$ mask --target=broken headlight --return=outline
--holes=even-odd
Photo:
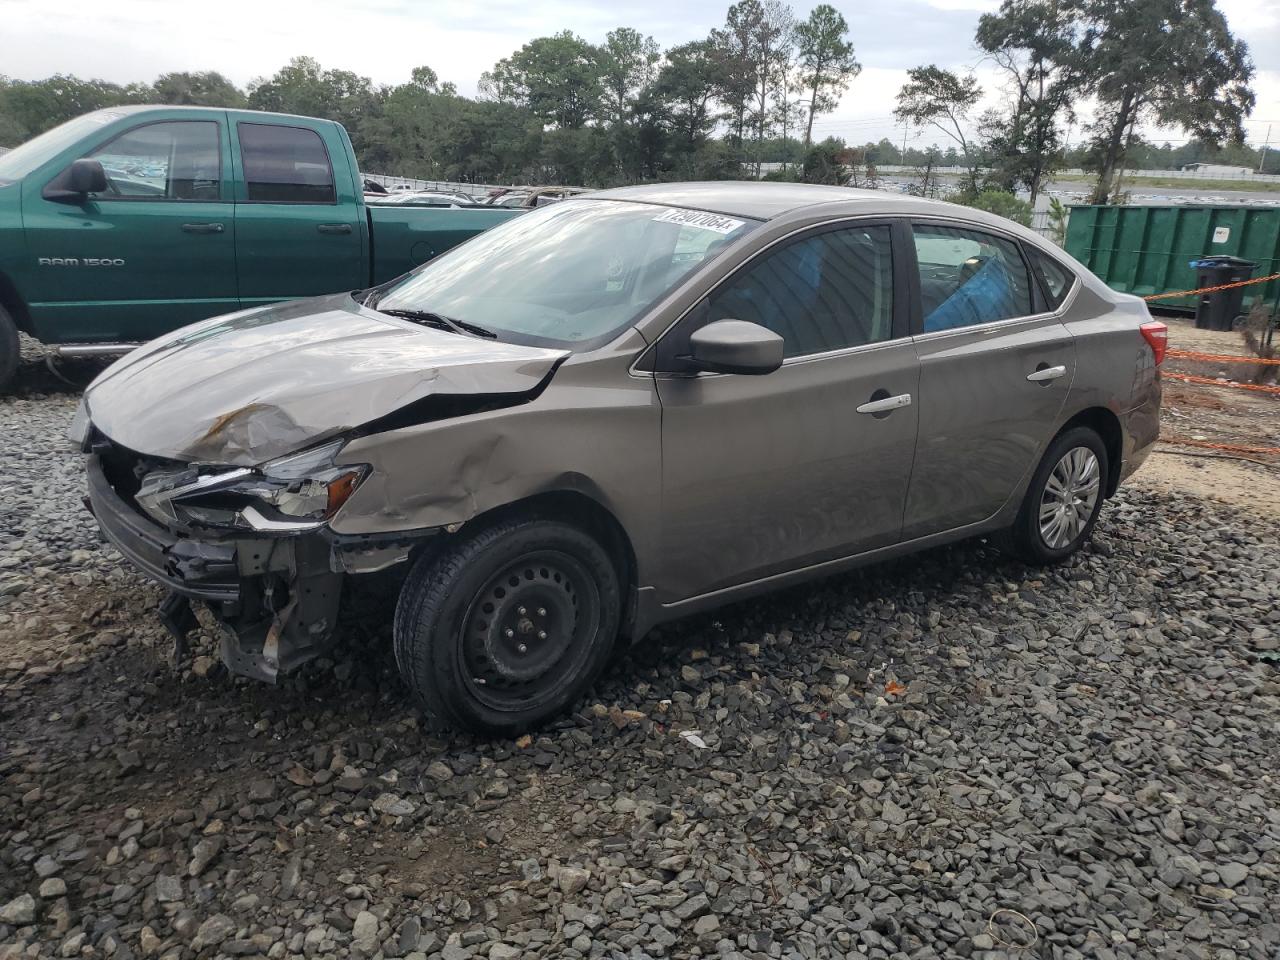
[[[256,469],[241,468],[202,473],[197,467],[157,470],[144,476],[135,498],[140,507],[160,522],[282,533],[302,532],[320,527],[340,509],[368,473],[367,465],[336,465],[334,461],[344,442],[340,440],[269,462]]]

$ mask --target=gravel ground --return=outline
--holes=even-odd
[[[80,465],[60,440],[77,398],[29,364],[18,396],[1,398],[0,605],[0,958],[33,957],[570,957],[1280,957],[1280,533],[1249,515],[1175,493],[1127,492],[1105,509],[1094,546],[1053,571],[1025,569],[976,542],[937,551],[676,624],[622,658],[579,711],[529,740],[493,743],[437,738],[420,729],[391,663],[386,583],[353,594],[340,652],[277,689],[229,678],[215,658],[211,631],[179,670],[151,613],[160,595],[97,542],[80,504]]]

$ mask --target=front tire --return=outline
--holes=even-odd
[[[1005,539],[1010,551],[1031,565],[1045,565],[1060,562],[1075,553],[1091,536],[1105,498],[1105,484],[1109,469],[1106,447],[1097,433],[1086,427],[1076,427],[1063,433],[1051,443],[1033,477],[1016,520]]]
[[[17,327],[9,313],[0,306],[0,392],[7,390],[13,380],[20,358],[20,345]]]
[[[608,552],[589,534],[560,521],[528,518],[509,520],[490,526],[439,553],[425,555],[416,562],[402,589],[395,616],[395,655],[401,673],[423,710],[441,725],[487,736],[512,737],[561,713],[583,694],[609,660],[618,630],[622,604],[618,573]]]

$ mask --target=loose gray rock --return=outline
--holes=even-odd
[[[22,894],[0,907],[0,922],[11,924],[17,926],[29,924],[35,921],[37,913],[37,903],[34,897],[29,894]]]

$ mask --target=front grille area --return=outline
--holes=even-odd
[[[183,462],[142,455],[117,444],[96,430],[90,446],[93,453],[97,454],[104,474],[112,489],[134,509],[139,509],[135,499],[143,478],[152,471],[161,468],[174,469],[186,466]]]

